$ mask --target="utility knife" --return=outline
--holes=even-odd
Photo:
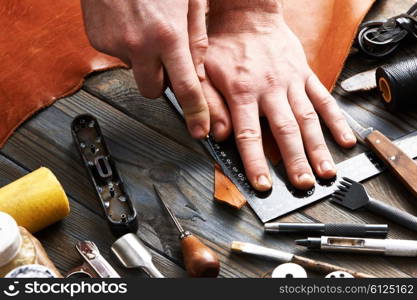
[[[351,92],[366,91],[374,89],[377,87],[376,76],[376,68],[370,70],[356,74],[341,82],[341,86],[343,90],[347,92]]]
[[[417,164],[409,156],[378,130],[375,130],[371,127],[365,128],[349,115],[346,111],[342,110],[350,126],[357,136],[360,142],[369,146],[373,151],[394,173],[407,187],[416,197],[417,195]]]

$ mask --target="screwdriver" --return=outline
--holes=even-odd
[[[197,238],[188,231],[185,231],[171,210],[165,202],[158,188],[153,184],[156,193],[163,206],[175,225],[179,232],[179,238],[181,242],[182,253],[183,253],[185,267],[189,276],[192,277],[217,277],[220,270],[220,263],[215,253],[211,249],[206,246]]]

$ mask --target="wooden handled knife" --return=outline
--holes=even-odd
[[[407,187],[416,197],[417,195],[417,165],[412,158],[411,158],[378,130],[374,130],[372,127],[366,128],[362,126],[345,111],[342,110],[349,124],[358,137],[360,141],[368,145],[378,156],[382,160],[383,160],[396,175]]]

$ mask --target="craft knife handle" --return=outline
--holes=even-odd
[[[367,206],[368,210],[387,218],[409,229],[417,232],[417,217],[397,208],[388,205],[380,201],[370,198],[369,203]]]
[[[417,165],[412,158],[411,158],[378,130],[375,130],[367,136],[365,140],[377,155],[381,159],[390,167],[395,174],[407,187],[416,197],[417,195]]]

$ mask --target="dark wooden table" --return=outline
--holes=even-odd
[[[60,270],[64,273],[82,262],[73,246],[79,240],[91,240],[96,243],[105,257],[109,257],[109,249],[114,239],[102,215],[102,211],[72,140],[70,126],[72,119],[80,113],[91,113],[98,118],[105,136],[139,214],[140,229],[138,233],[152,252],[157,266],[167,277],[185,277],[176,231],[164,213],[153,192],[152,183],[159,182],[171,196],[168,200],[185,227],[196,234],[218,253],[222,263],[221,277],[261,277],[278,264],[272,262],[231,254],[229,250],[231,240],[239,240],[262,244],[348,267],[382,277],[417,277],[415,258],[398,258],[337,254],[306,253],[293,245],[293,237],[272,236],[263,234],[263,226],[248,206],[238,211],[213,202],[213,162],[198,142],[190,138],[182,121],[163,99],[153,100],[144,99],[137,91],[132,75],[128,70],[114,70],[91,76],[79,92],[56,103],[37,114],[19,128],[0,152],[0,184],[4,185],[41,166],[49,167],[57,176],[63,185],[71,202],[71,213],[65,220],[46,229],[37,235]],[[392,138],[398,138],[417,129],[417,112],[395,115],[387,113],[375,92],[344,95],[338,86],[334,93],[343,108],[354,114],[359,121],[380,130]],[[382,223],[387,221],[368,213],[351,213],[336,207],[325,200],[280,219],[289,222],[337,222]],[[366,186],[371,194],[385,202],[417,215],[417,200],[388,172],[366,182]],[[392,16],[408,9],[414,1],[407,0],[378,1],[367,18]],[[342,78],[381,64],[356,54],[350,57],[341,77]],[[364,150],[360,145],[352,150],[344,150],[335,145],[332,139],[328,138],[329,146],[336,160],[341,161]],[[417,239],[417,234],[391,223],[391,238]],[[417,46],[399,52],[387,61],[397,60],[415,54]],[[127,271],[117,268],[124,276],[146,276],[140,271]],[[117,262],[109,258],[114,266]]]

